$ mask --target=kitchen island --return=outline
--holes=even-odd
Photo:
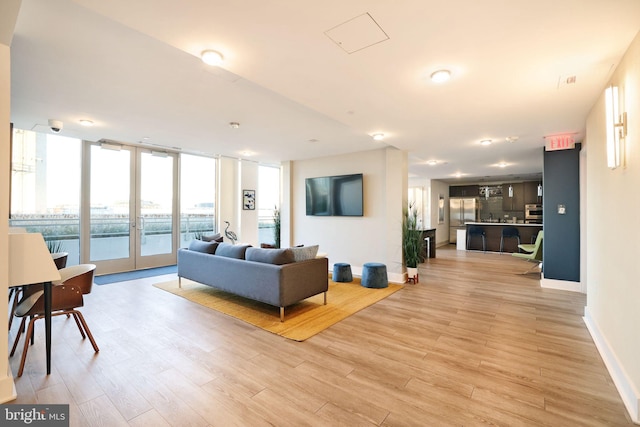
[[[488,222],[469,222],[465,223],[467,233],[470,226],[476,226],[483,227],[485,231],[486,247],[487,251],[500,252],[500,243],[502,231],[504,227],[513,226],[518,229],[520,236],[520,243],[526,244],[534,243],[536,234],[543,229],[543,224],[510,223]],[[517,241],[515,238],[505,238],[504,243],[503,252],[518,252]],[[467,250],[482,250],[482,241],[480,237],[474,236],[471,241],[471,245],[466,247]]]

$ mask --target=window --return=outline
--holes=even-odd
[[[278,167],[260,165],[258,172],[258,212],[259,242],[262,243],[272,244],[278,247],[280,246],[279,231],[280,188],[280,168]],[[277,238],[276,236],[276,212],[278,216]]]
[[[23,227],[29,232],[42,233],[51,252],[68,252],[67,266],[79,264],[80,254],[79,235],[80,215],[81,140],[55,135],[43,134],[17,129],[13,131],[11,181],[11,208],[9,226],[14,227]]]
[[[180,228],[181,232],[180,247],[188,247],[190,241],[195,238],[199,238],[203,235],[214,234],[216,230],[215,211],[216,189],[216,160],[212,158],[185,154],[181,154],[180,159],[181,164],[180,171]]]

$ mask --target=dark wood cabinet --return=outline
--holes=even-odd
[[[449,186],[449,197],[479,197],[479,185],[465,185],[463,186]]]
[[[524,212],[524,183],[506,183],[502,185],[503,199],[503,211],[520,211]],[[510,186],[513,189],[511,194],[509,190]]]

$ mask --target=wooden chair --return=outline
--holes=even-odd
[[[537,236],[534,244],[522,244],[518,245],[518,248],[527,253],[512,253],[512,256],[524,259],[530,262],[534,262],[536,264],[527,271],[521,274],[526,274],[530,273],[535,272],[534,270],[542,264],[543,256],[542,258],[543,240],[543,231],[540,231]]]
[[[61,280],[52,286],[52,316],[63,315],[72,315],[79,329],[83,339],[88,336],[96,354],[99,349],[91,333],[81,312],[76,309],[83,306],[83,295],[90,293],[93,285],[93,277],[96,266],[92,264],[81,264],[60,270]],[[23,331],[27,317],[31,317],[28,326],[25,338],[25,342],[18,374],[18,378],[22,375],[30,341],[32,342],[34,325],[35,321],[44,317],[44,291],[40,289],[35,291],[25,291],[24,297],[18,304],[15,310],[15,316],[22,318],[21,324],[14,342],[10,357],[14,354]]]

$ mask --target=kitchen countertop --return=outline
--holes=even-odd
[[[484,225],[493,226],[504,226],[508,225],[515,226],[521,227],[519,226],[528,227],[542,227],[543,225],[544,224],[522,223],[516,223],[506,222],[508,223],[500,222],[465,222],[465,225],[477,225],[486,226]]]

